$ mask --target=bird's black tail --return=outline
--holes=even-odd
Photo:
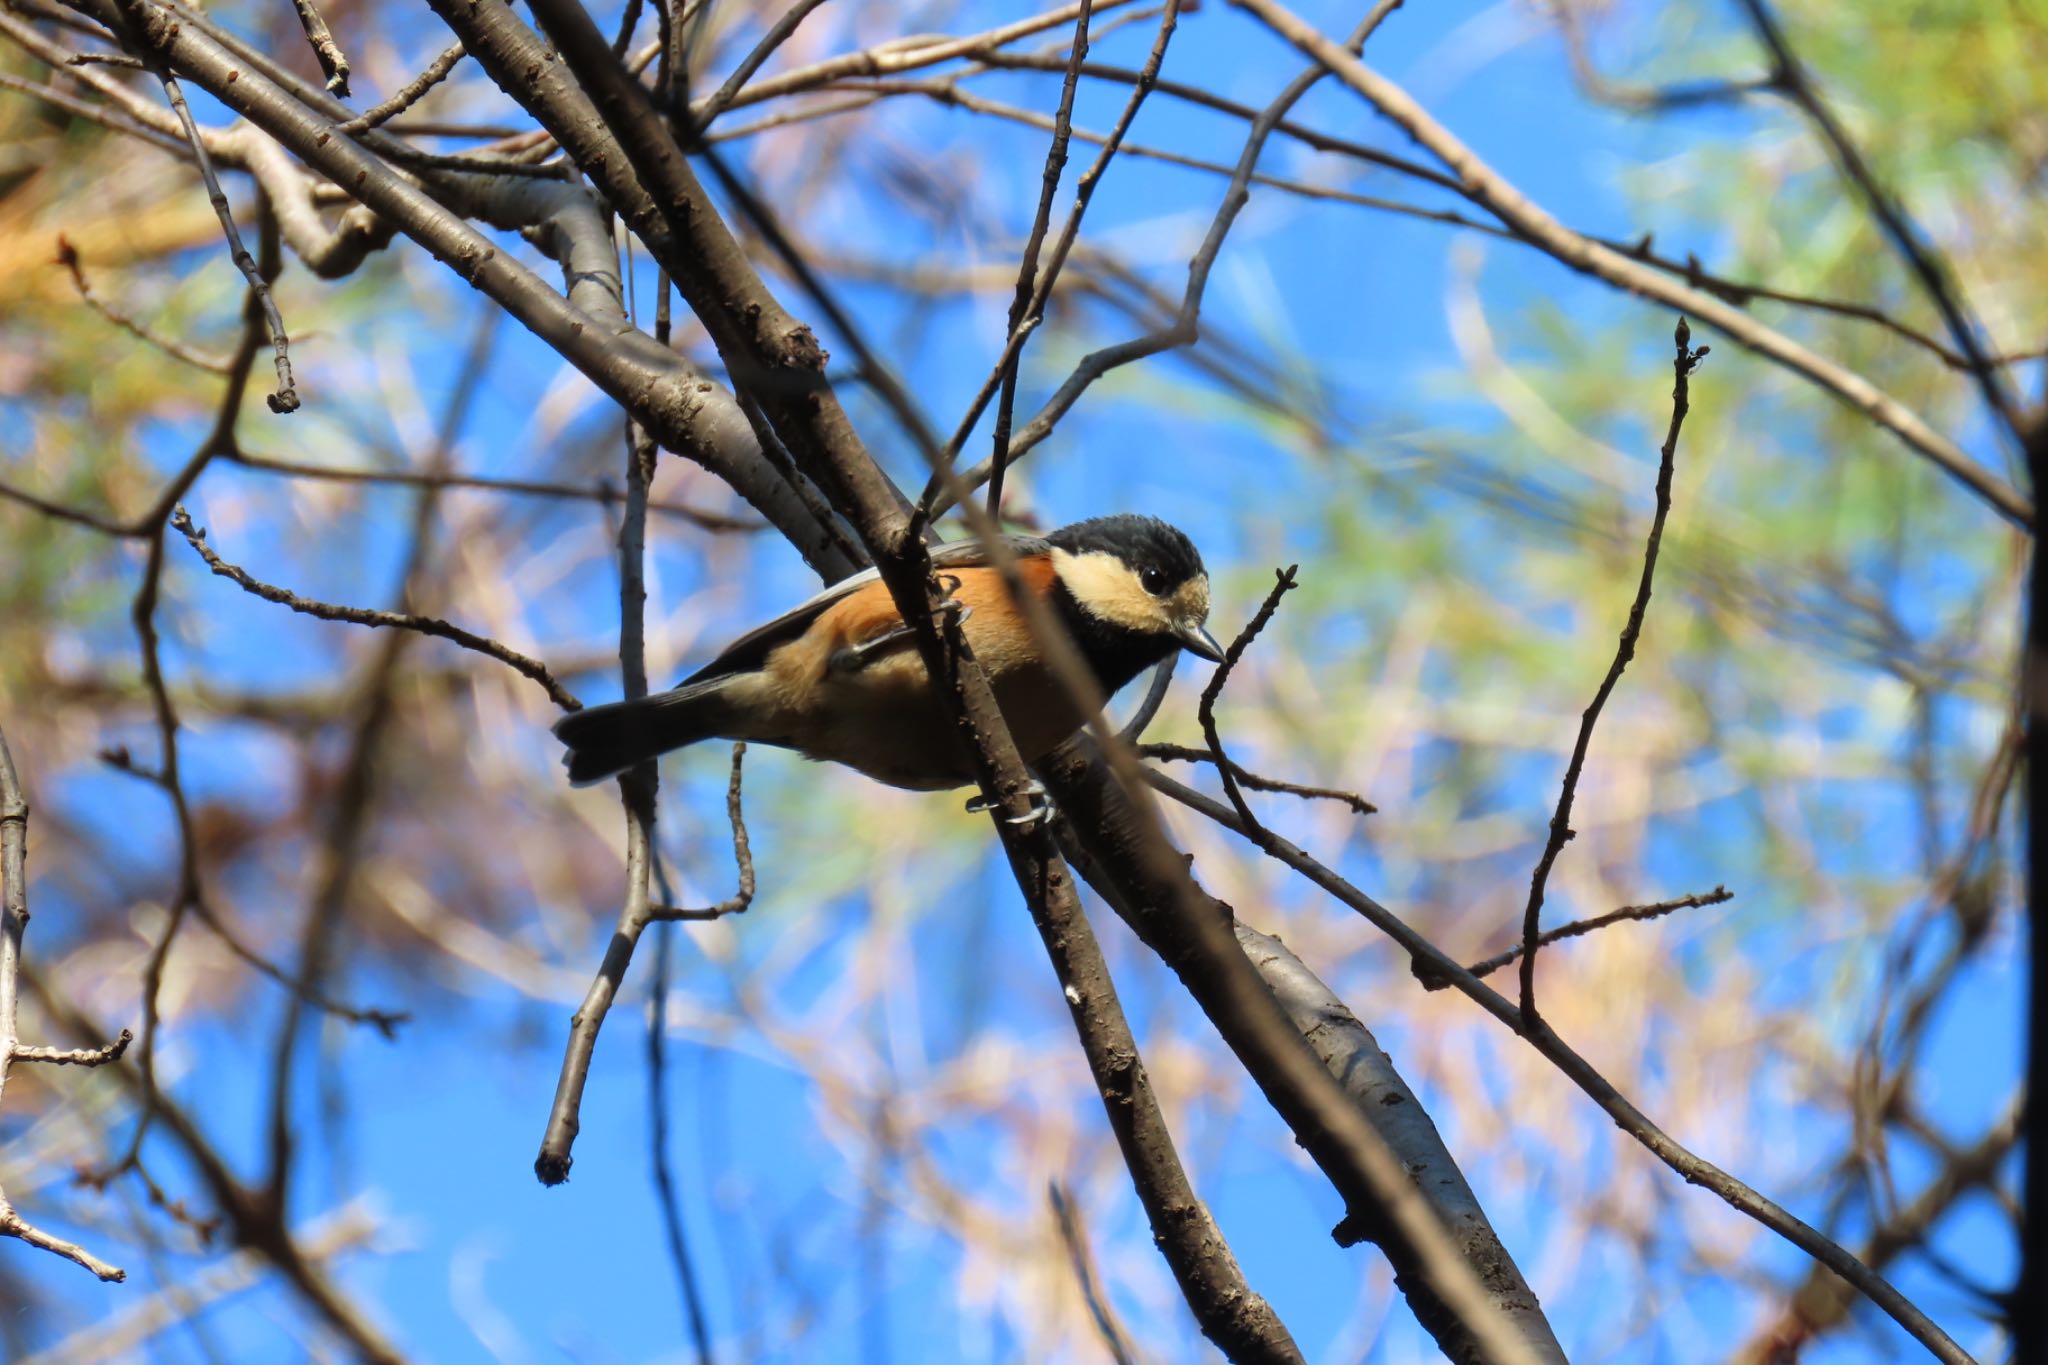
[[[552,731],[568,748],[564,760],[572,786],[590,786],[662,753],[726,733],[735,719],[734,708],[722,694],[727,679],[717,679],[636,699],[586,708],[562,717]]]

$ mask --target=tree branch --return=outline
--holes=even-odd
[[[1796,372],[1885,428],[2015,525],[2032,531],[2034,506],[2010,485],[1972,460],[1961,448],[1904,405],[1860,375],[1769,328],[1725,301],[1680,283],[1563,225],[1491,168],[1399,86],[1365,66],[1356,56],[1273,0],[1232,0],[1336,75],[1397,126],[1439,158],[1461,180],[1466,196],[1501,219],[1504,224],[1567,266],[1707,323],[1742,345]]]
[[[1565,843],[1576,835],[1569,825],[1572,807],[1595,724],[1635,651],[1644,623],[1666,518],[1669,512],[1677,441],[1689,407],[1689,375],[1709,348],[1692,349],[1687,321],[1681,316],[1674,331],[1675,346],[1673,408],[1665,441],[1661,449],[1654,510],[1638,586],[1614,657],[1590,704],[1586,707],[1551,820],[1547,840],[1534,871],[1523,917],[1520,974],[1520,1007],[1525,1027],[1538,1023],[1534,981],[1536,957],[1542,942],[1540,918],[1548,876]]]
[[[242,569],[223,560],[206,541],[206,531],[195,526],[181,504],[172,514],[171,524],[217,576],[225,577],[251,594],[315,618],[370,627],[398,629],[441,638],[504,663],[539,685],[552,701],[565,710],[579,710],[582,703],[560,683],[546,665],[495,640],[476,634],[438,618],[403,612],[329,604],[257,580]]]
[[[23,938],[30,917],[26,891],[27,834],[30,809],[4,734],[0,732],[0,1097],[3,1097],[12,1062],[26,1060],[97,1066],[118,1060],[130,1040],[130,1033],[124,1029],[115,1042],[96,1048],[68,1050],[24,1046],[19,1039],[18,1010]],[[10,1236],[76,1263],[103,1281],[121,1282],[127,1273],[74,1243],[40,1229],[20,1214],[0,1191],[0,1236]]]

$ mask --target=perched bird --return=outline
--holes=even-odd
[[[783,746],[816,760],[842,763],[889,785],[925,791],[955,787],[973,781],[967,753],[886,586],[872,570],[850,578],[742,637],[669,692],[573,712],[555,724],[572,784],[590,785],[664,752],[714,737]],[[1218,662],[1223,654],[1206,628],[1210,586],[1199,554],[1184,533],[1155,518],[1119,515],[1075,523],[1042,538],[1008,536],[1025,589],[1050,602],[1107,695],[1179,648]],[[1024,759],[1035,761],[1078,730],[1087,719],[1038,652],[1033,635],[977,543],[961,542],[935,550],[931,559],[951,588],[963,633],[981,665]]]

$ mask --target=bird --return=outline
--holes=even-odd
[[[958,787],[974,781],[966,744],[934,690],[910,630],[874,569],[852,576],[732,642],[717,657],[666,692],[574,711],[554,724],[571,785],[590,786],[664,753],[712,738],[789,748],[810,759],[842,764],[892,787],[929,792]],[[1005,535],[1023,588],[1049,603],[1107,696],[1179,649],[1218,663],[1225,655],[1206,628],[1211,588],[1200,555],[1185,533],[1154,517],[1121,513],[1073,523],[1043,536]],[[930,555],[966,640],[983,669],[1023,759],[1035,762],[1081,728],[1088,719],[1046,661],[979,540],[939,546]]]

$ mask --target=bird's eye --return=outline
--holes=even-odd
[[[1149,593],[1156,596],[1163,594],[1167,587],[1167,575],[1163,569],[1155,565],[1143,568],[1139,575],[1141,586]]]

